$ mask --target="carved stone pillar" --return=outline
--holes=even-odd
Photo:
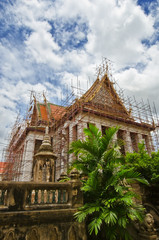
[[[81,189],[82,184],[80,180],[80,175],[77,169],[74,168],[71,172],[70,175],[71,180],[70,181],[72,185],[72,206],[73,208],[77,207],[81,207],[83,204],[83,195]]]
[[[53,152],[53,150],[51,146],[50,137],[48,134],[48,128],[46,128],[46,132],[44,138],[44,139],[40,147],[38,152],[36,153],[34,157],[33,176],[33,180],[37,182],[54,182],[55,180],[55,161],[57,157],[56,156]]]

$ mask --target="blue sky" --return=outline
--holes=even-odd
[[[1,117],[0,122],[1,126],[0,133],[0,146],[6,146],[9,132],[14,123],[18,113],[22,115],[26,113],[30,98],[30,91],[35,90],[38,94],[44,91],[49,101],[61,103],[61,96],[65,95],[66,89],[71,90],[71,83],[77,86],[77,76],[81,87],[87,89],[88,82],[92,83],[95,79],[95,68],[101,63],[102,57],[106,57],[112,61],[112,68],[113,76],[121,87],[125,89],[126,94],[131,94],[144,99],[150,98],[150,102],[155,101],[159,113],[159,99],[158,95],[159,83],[159,1],[141,0],[82,0],[78,1],[72,0],[0,0],[0,80],[1,84],[0,95],[0,107]]]

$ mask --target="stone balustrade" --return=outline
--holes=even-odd
[[[0,210],[22,210],[41,209],[52,208],[50,207],[57,208],[64,208],[73,207],[72,196],[72,184],[70,183],[44,183],[22,182],[0,182]]]
[[[46,182],[7,182],[9,181],[0,182],[0,211],[5,211],[10,210],[14,211],[19,210],[24,210],[47,209],[59,209],[57,208],[64,209],[78,207],[82,206],[83,202],[82,194],[80,190],[81,183],[77,175],[76,179],[76,172],[72,172],[71,176],[71,180],[68,182],[58,182],[54,183]]]
[[[4,181],[0,182],[0,239],[7,240],[28,240],[32,239],[37,240],[43,239],[48,240],[52,239],[57,240],[86,240],[87,238],[84,223],[78,223],[75,219],[74,214],[78,211],[78,207],[83,206],[83,198],[80,190],[81,184],[77,170],[73,170],[70,175],[70,181],[66,182],[12,182]],[[60,180],[65,179],[66,175],[62,173]]]

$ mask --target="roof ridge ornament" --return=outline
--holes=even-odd
[[[97,79],[99,79],[99,76],[102,77],[105,75],[107,75],[110,79],[110,81],[112,76],[111,71],[111,69],[112,61],[105,57],[102,57],[102,62],[98,65],[100,66],[96,67],[96,71]]]

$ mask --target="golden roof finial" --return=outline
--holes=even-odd
[[[45,105],[47,102],[47,100],[44,92],[43,90],[43,95]]]

